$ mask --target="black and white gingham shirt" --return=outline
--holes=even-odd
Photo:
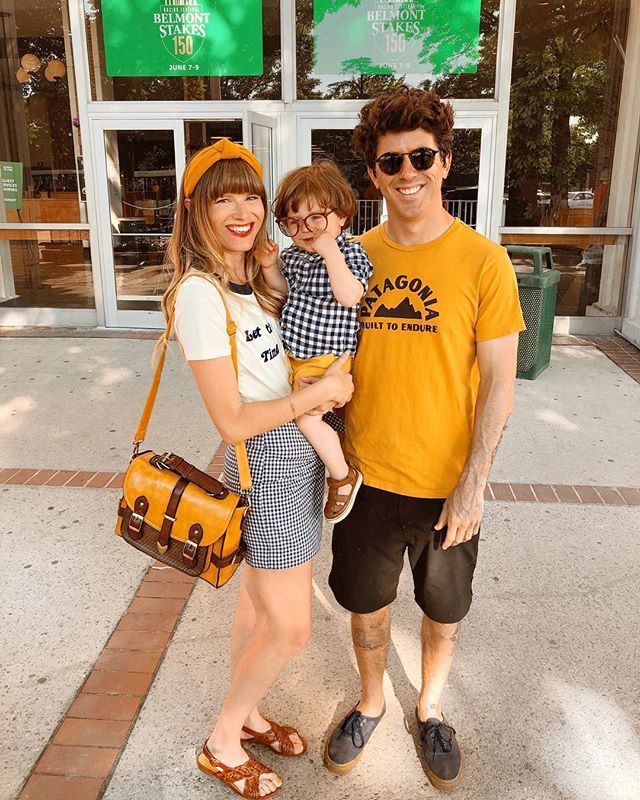
[[[357,317],[359,303],[349,308],[342,307],[334,297],[325,263],[320,255],[307,252],[293,245],[281,253],[283,273],[288,283],[289,291],[288,298],[282,312],[281,321],[282,336],[286,349],[299,359],[306,359],[314,356],[331,353],[338,356],[347,350],[354,354],[356,350],[359,325]],[[365,290],[372,272],[372,265],[362,245],[357,241],[342,234],[337,239],[338,245],[352,274],[361,282]]]

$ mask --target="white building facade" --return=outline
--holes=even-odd
[[[161,328],[159,301],[168,281],[162,255],[171,231],[176,195],[186,160],[199,148],[225,136],[250,146],[262,161],[270,197],[284,172],[318,158],[333,158],[345,172],[359,195],[359,212],[351,228],[356,234],[379,222],[383,206],[349,143],[359,110],[375,94],[402,82],[433,89],[453,104],[456,121],[453,170],[443,195],[449,211],[489,237],[506,244],[549,245],[560,277],[556,323],[558,332],[599,334],[618,330],[640,345],[640,176],[638,172],[640,121],[640,4],[632,0],[581,0],[540,3],[535,0],[230,0],[0,0],[0,326]]]

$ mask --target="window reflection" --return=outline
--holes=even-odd
[[[109,188],[113,256],[119,309],[124,302],[139,307],[145,297],[161,297],[168,282],[168,276],[163,267],[165,250],[172,229],[176,198],[176,177],[173,132],[169,130],[149,130],[135,131],[105,131],[105,150]]]
[[[361,39],[353,46],[353,53],[346,53],[344,40],[340,46],[341,69],[334,68],[334,74],[325,74],[331,59],[317,56],[319,51],[329,55],[336,46],[336,34],[349,29],[360,32],[375,24],[367,18],[372,14],[378,20],[401,11],[408,15],[404,26],[412,24],[410,20],[424,6],[425,13],[434,13],[433,4],[391,3],[382,1],[375,3],[359,0],[329,3],[325,0],[296,0],[297,77],[297,99],[365,99],[404,83],[434,90],[444,97],[468,98],[494,95],[500,0],[481,0],[478,49],[473,45],[468,26],[461,25],[462,11],[478,9],[474,3],[458,8],[456,13],[452,12],[450,4],[440,0],[441,26],[440,39],[425,37],[422,53],[409,56],[410,42],[402,42],[404,35],[384,28],[371,46],[369,54],[363,55]],[[381,46],[385,50],[384,59],[392,58],[393,71],[374,68],[372,57]],[[434,64],[432,71],[426,66],[418,74],[414,74],[417,59]],[[327,15],[336,15],[331,26],[327,22]],[[477,51],[477,69],[469,65],[476,60]],[[471,72],[457,72],[466,68]],[[475,33],[477,38],[477,15]],[[372,69],[379,74],[370,74]]]
[[[539,236],[532,240],[523,235],[511,234],[502,236],[502,244],[512,243],[550,246],[552,250],[553,267],[560,272],[556,309],[556,316],[616,316],[618,312],[618,301],[623,274],[627,246],[625,238],[612,235],[562,235],[544,240]],[[527,257],[513,255],[512,260],[518,270],[522,271],[528,261]]]
[[[510,226],[524,225],[557,226],[606,226],[623,67],[629,0],[576,0],[570,3],[553,0],[542,7],[538,0],[519,0],[517,6],[511,93],[510,124],[507,166],[505,225]]]
[[[88,235],[88,231],[38,231],[0,230],[0,261],[12,268],[4,274],[0,290],[0,308],[58,308],[81,309],[95,308],[94,293]]]
[[[30,2],[3,4],[0,16],[0,162],[7,166],[3,169],[4,191],[0,198],[0,222],[86,222],[83,195],[81,143],[73,73],[73,64],[67,5],[59,0],[34,0]]]

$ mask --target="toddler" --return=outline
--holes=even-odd
[[[268,260],[262,262],[265,279],[275,288],[288,291],[281,318],[282,338],[290,359],[292,387],[297,389],[301,379],[319,377],[343,353],[355,354],[359,325],[357,317],[358,306],[372,272],[372,266],[361,244],[345,235],[344,230],[349,225],[357,207],[355,194],[344,176],[332,162],[327,161],[293,170],[284,177],[277,190],[274,211],[279,229],[294,242],[277,257],[277,248],[272,244]],[[335,523],[345,518],[351,509],[362,480],[361,472],[346,462],[337,432],[318,415],[304,414],[296,419],[296,424],[323,461],[328,471],[328,496],[324,511],[325,519]],[[350,358],[343,368],[349,372],[352,363]]]

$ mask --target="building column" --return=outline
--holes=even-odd
[[[640,347],[640,159],[636,160],[636,175],[635,198],[632,220],[633,232],[630,241],[630,249],[628,261],[625,303],[622,325],[622,334]]]
[[[629,14],[625,53],[624,72],[620,98],[620,102],[610,186],[614,188],[610,195],[606,223],[607,227],[628,227],[632,215],[634,184],[634,171],[628,167],[636,158],[640,128],[640,84],[637,78],[640,67],[640,4],[632,2],[629,7]],[[622,314],[621,302],[625,252],[623,247],[604,247],[599,297],[594,306],[587,308],[587,314],[618,316]]]

